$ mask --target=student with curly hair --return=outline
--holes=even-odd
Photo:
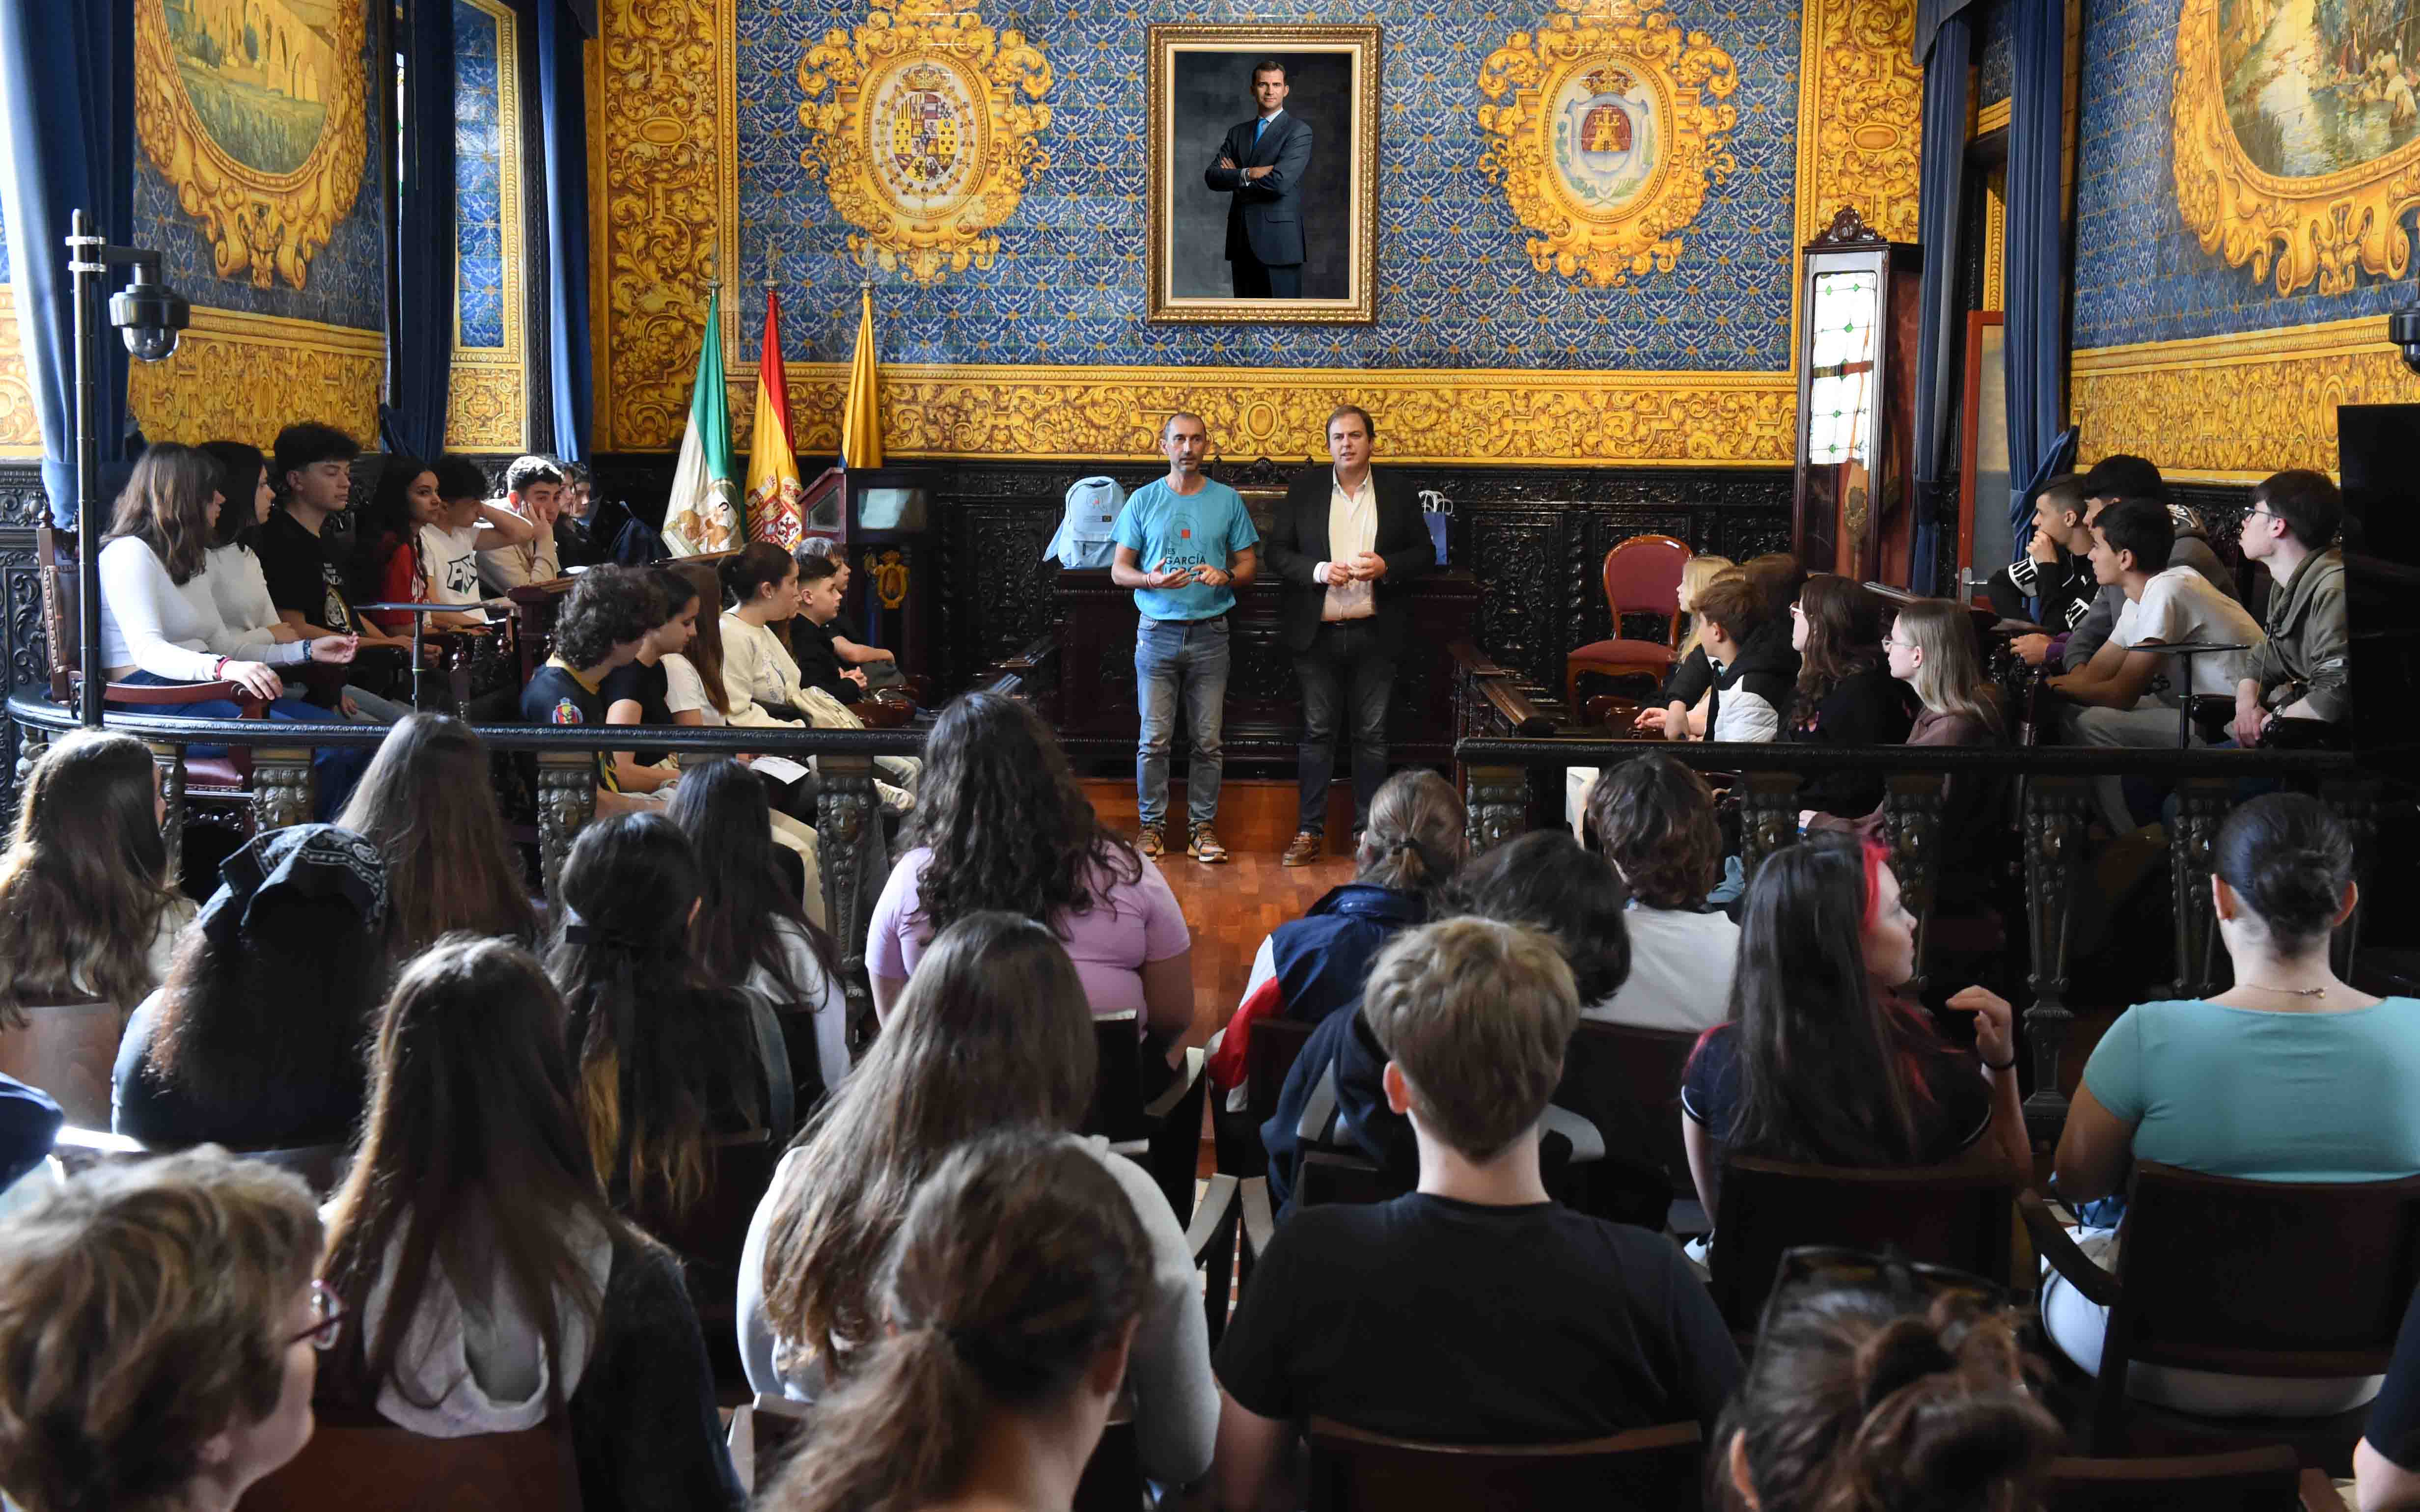
[[[1145,1032],[1171,1040],[1190,1029],[1193,1014],[1190,932],[1156,865],[1101,825],[1050,730],[1030,705],[980,692],[963,696],[943,709],[927,740],[923,786],[906,839],[913,846],[893,868],[873,912],[866,963],[876,1010],[888,1014],[930,942],[956,919],[980,911],[1004,910],[1036,919],[1054,930],[1075,961],[1095,1015],[1134,1010]]]
[[[105,1512],[139,1508],[234,1508],[247,1488],[298,1455],[313,1434],[312,1400],[319,1353],[336,1342],[346,1319],[313,1276],[322,1241],[320,1219],[307,1188],[294,1176],[209,1148],[133,1164],[98,1169],[37,1197],[0,1226],[0,1485],[24,1512]]]
[[[522,723],[602,727],[609,722],[602,689],[607,676],[636,659],[645,639],[664,619],[662,597],[643,569],[598,566],[579,577],[557,615],[553,653],[524,687],[519,705]],[[641,811],[653,805],[622,794],[611,753],[600,750],[597,755],[598,781],[597,810],[600,815]]]
[[[1607,858],[1630,896],[1622,920],[1630,946],[1630,973],[1612,996],[1582,1005],[1583,1017],[1641,1027],[1699,1032],[1727,1019],[1740,928],[1726,913],[1705,906],[1721,870],[1722,840],[1713,792],[1699,773],[1658,751],[1613,768],[1591,789],[1586,822],[1595,848]]]

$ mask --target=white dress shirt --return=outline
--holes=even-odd
[[[1372,583],[1348,579],[1342,564],[1374,549],[1376,519],[1373,475],[1366,469],[1360,484],[1350,491],[1332,473],[1328,532],[1331,559],[1319,564],[1316,576],[1328,585],[1321,617],[1325,623],[1367,617],[1375,614]]]

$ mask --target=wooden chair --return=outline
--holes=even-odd
[[[1586,672],[1609,677],[1642,675],[1662,678],[1669,670],[1683,630],[1678,598],[1683,569],[1691,553],[1687,544],[1668,536],[1651,534],[1629,538],[1611,548],[1603,563],[1603,584],[1614,636],[1574,649],[1566,658],[1566,707],[1578,709],[1578,678]],[[1654,613],[1668,617],[1668,639],[1662,643],[1627,638],[1621,634],[1624,616]]]
[[[111,1125],[113,1068],[127,1015],[116,1005],[89,998],[61,1004],[25,1006],[26,1022],[22,1028],[0,1030],[0,1072],[45,1092],[59,1103],[69,1124],[106,1130]]]
[[[1146,1046],[1138,1035],[1138,1014],[1130,1010],[1094,1018],[1098,1068],[1093,1102],[1079,1131],[1107,1136],[1113,1149],[1143,1164],[1167,1194],[1172,1210],[1182,1222],[1194,1208],[1194,1184],[1207,1082],[1203,1072],[1206,1057],[1199,1048],[1187,1050],[1184,1065],[1171,1075],[1160,1068],[1146,1068]]]
[[[1566,1052],[1563,1079],[1554,1098],[1555,1105],[1570,1109],[1594,1123],[1607,1147],[1607,1166],[1628,1168],[1642,1165],[1661,1171],[1670,1193],[1664,1221],[1678,1233],[1701,1234],[1710,1226],[1696,1193],[1683,1137],[1680,1095],[1683,1075],[1698,1037],[1685,1032],[1651,1029],[1583,1019]]]
[[[322,1407],[313,1437],[296,1458],[253,1486],[237,1504],[240,1512],[320,1512],[336,1505],[349,1512],[579,1512],[582,1504],[568,1423],[561,1418],[524,1431],[442,1438],[419,1435],[369,1415],[337,1414]]]
[[[2133,1364],[2258,1377],[2321,1378],[2383,1374],[2420,1274],[2420,1177],[2380,1182],[2306,1183],[2241,1180],[2144,1161],[2132,1174],[2124,1238],[2114,1276],[2085,1256],[2040,1197],[2027,1192],[2021,1208],[2037,1251],[2082,1296],[2109,1309],[2099,1376],[2091,1388],[2083,1441],[2092,1455],[2163,1452],[2172,1445],[2288,1443],[2309,1464],[2346,1474],[2368,1408],[2322,1418],[2199,1419],[2133,1398],[2124,1387]]]
[[[2324,1472],[2302,1469],[2291,1448],[2275,1446],[2211,1456],[2105,1459],[2063,1457],[2053,1464],[2043,1489],[2042,1504],[2047,1512],[2344,1512],[2345,1503]]]
[[[2007,1286],[2010,1277],[2016,1179],[2006,1173],[1947,1167],[1876,1170],[1797,1164],[1745,1157],[1727,1157],[1723,1163],[1710,1267],[1712,1295],[1735,1334],[1755,1330],[1785,1252],[1804,1245],[1836,1245],[1872,1251],[1893,1250],[1909,1259],[1949,1267]]]
[[[1672,1508],[1697,1505],[1701,1489],[1702,1435],[1696,1422],[1667,1425],[1575,1443],[1528,1446],[1449,1445],[1391,1439],[1314,1417],[1309,1434],[1309,1506],[1311,1512],[1456,1512],[1478,1507],[1493,1512],[1559,1512],[1580,1508],[1668,1512]]]

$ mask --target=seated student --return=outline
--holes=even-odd
[[[855,1380],[818,1409],[810,1437],[758,1504],[768,1512],[858,1512],[861,1508],[982,1508],[991,1512],[1061,1512],[1077,1502],[1077,1489],[1115,1402],[1155,1280],[1153,1249],[1118,1183],[1078,1148],[1035,1130],[987,1132],[949,1156],[908,1204],[875,1289],[884,1327]]]
[[[305,1185],[292,1175],[211,1149],[101,1169],[38,1195],[0,1228],[0,1484],[25,1512],[167,1507],[234,1508],[248,1487],[292,1459],[313,1435],[312,1394],[319,1353],[334,1343],[345,1321],[314,1276],[321,1241],[321,1223]]]
[[[839,616],[846,565],[829,557],[807,555],[799,561],[799,605],[790,645],[797,661],[799,681],[806,687],[817,688],[845,704],[857,702],[866,694],[866,673],[853,668],[843,670],[830,626]]]
[[[1216,1355],[1221,1399],[1216,1481],[1222,1508],[1269,1506],[1290,1436],[1312,1416],[1394,1437],[1479,1444],[1575,1442],[1692,1417],[1709,1427],[1739,1378],[1739,1357],[1706,1290],[1662,1236],[1582,1216],[1550,1201],[1540,1178],[1538,1125],[1559,1079],[1579,1005],[1572,973],[1552,943],[1526,928],[1482,919],[1453,919],[1404,932],[1378,958],[1360,1009],[1384,1049],[1387,1101],[1417,1132],[1419,1177],[1416,1192],[1380,1205],[1329,1205],[1300,1210],[1276,1230]]]
[[[803,599],[800,562],[773,544],[755,541],[722,560],[720,569],[727,607],[720,626],[724,656],[723,678],[732,709],[730,723],[739,725],[811,724],[818,727],[861,728],[863,723],[845,707],[848,700],[801,681],[799,666],[772,626],[796,619]],[[903,814],[912,802],[922,765],[916,757],[878,756],[875,763],[887,781],[876,785],[887,811]],[[816,559],[825,574],[818,592],[834,604],[829,559]],[[855,684],[843,684],[854,697]]]
[[[504,506],[485,501],[486,475],[474,460],[451,453],[439,459],[429,469],[439,507],[435,517],[420,525],[420,543],[433,601],[476,605],[489,596],[481,588],[487,561],[510,553],[534,551],[545,527]],[[486,613],[473,608],[458,616],[430,617],[468,628],[485,628]]]
[[[436,601],[422,541],[423,527],[439,523],[443,515],[434,471],[412,458],[389,455],[366,501],[354,519],[346,588],[353,603]],[[362,610],[361,618],[389,632],[409,637],[415,631],[414,615],[401,610]],[[430,627],[442,630],[466,621],[467,616],[427,616]]]
[[[1251,1024],[1273,1015],[1312,1023],[1357,1004],[1372,961],[1400,929],[1427,922],[1466,852],[1466,810],[1454,787],[1433,771],[1413,768],[1391,775],[1376,792],[1357,847],[1357,878],[1326,893],[1302,918],[1280,925],[1262,941],[1241,1000],[1212,1054],[1208,1072],[1220,1087],[1240,1087],[1244,1080]]]
[[[557,615],[553,653],[523,689],[519,709],[522,723],[597,726],[607,724],[602,687],[608,675],[635,660],[648,634],[661,623],[660,597],[641,569],[599,566],[582,575],[566,596]],[[626,796],[618,788],[618,774],[610,752],[598,751],[597,813],[604,815],[643,811],[651,806],[646,799]]]
[[[194,905],[177,891],[160,825],[164,815],[156,766],[147,746],[130,735],[79,729],[54,740],[34,764],[22,791],[11,842],[0,860],[0,1029],[23,1028],[25,1008],[98,998],[127,1012],[166,976],[177,938],[194,914]]]
[[[1718,1216],[1720,1161],[1726,1152],[1794,1161],[1862,1168],[1920,1167],[1961,1161],[2029,1173],[2032,1154],[2019,1103],[2011,1007],[1979,986],[1949,998],[1950,1009],[1976,1014],[1975,1052],[1945,1043],[1923,1010],[1896,994],[1916,973],[1914,920],[1904,908],[1885,851],[1839,836],[1823,836],[1791,846],[1764,859],[1747,891],[1730,1021],[1706,1031],[1688,1065],[1682,1094],[1683,1135],[1694,1182],[1706,1213]]]
[[[2296,470],[2275,474],[2259,485],[2241,526],[2239,539],[2245,558],[2267,567],[2273,585],[2266,606],[2265,642],[2254,650],[2235,689],[2236,715],[2231,733],[2236,745],[2256,746],[2271,720],[2278,716],[2340,723],[2350,718],[2349,639],[2342,552],[2333,545],[2343,516],[2341,491],[2320,473]]]
[[[1844,746],[1892,744],[1905,740],[1913,720],[1906,688],[1890,675],[1882,649],[1882,601],[1860,584],[1831,573],[1810,575],[1797,601],[1791,606],[1792,646],[1802,657],[1785,738],[1792,742]],[[1809,777],[1800,790],[1817,811],[1856,818],[1873,808],[1883,799],[1884,780],[1878,773],[1847,772]]]
[[[1194,1011],[1190,931],[1157,865],[1100,823],[1048,727],[1028,703],[980,692],[954,700],[936,720],[926,743],[927,778],[903,842],[911,846],[893,867],[873,912],[865,962],[876,1008],[887,1018],[932,940],[958,919],[981,911],[1011,911],[1047,923],[1073,958],[1094,1014],[1136,1011],[1140,1030],[1169,1042],[1190,1030]]]
[[[592,501],[592,475],[586,464],[561,460],[554,465],[565,480],[553,531],[559,570],[566,572],[612,560],[612,542],[594,528],[597,522]]]
[[[2169,563],[2193,568],[2221,596],[2240,601],[2241,594],[2233,574],[2220,560],[2210,542],[2207,527],[2195,511],[2170,499],[2157,467],[2142,458],[2118,453],[2103,460],[2083,477],[2081,485],[2086,496],[2086,525],[2091,525],[2104,507],[2127,498],[2151,498],[2163,503],[2176,531]],[[2121,589],[2112,584],[2101,585],[2086,616],[2061,638],[2050,636],[2048,644],[2038,647],[2035,637],[2018,637],[2014,647],[2027,662],[2072,671],[2086,664],[2107,640],[2127,600]]]
[[[1705,587],[1719,577],[1739,573],[1739,569],[1730,558],[1714,554],[1699,554],[1685,560],[1678,591],[1678,609],[1688,617],[1688,629],[1675,651],[1672,668],[1652,705],[1639,709],[1636,723],[1637,729],[1662,728],[1661,719],[1673,704],[1680,704],[1683,715],[1699,715],[1694,733],[1702,737],[1701,707],[1717,676],[1705,652],[1698,614],[1699,599]]]
[[[659,622],[643,640],[635,659],[610,673],[599,689],[609,725],[671,725],[678,723],[668,704],[669,676],[662,664],[664,658],[687,648],[700,615],[701,603],[696,585],[682,574],[659,568],[639,569],[657,596]],[[650,794],[666,799],[680,778],[680,764],[669,754],[625,752],[612,753],[618,787],[626,794]]]
[[[2082,476],[2064,473],[2051,477],[2038,493],[2024,556],[1991,576],[1985,594],[2001,619],[2042,624],[2055,635],[2071,631],[2089,613],[2098,589],[2088,558],[2090,544],[2088,505]],[[2047,642],[2048,636],[2028,636],[2028,641]],[[2028,601],[2040,600],[2039,615]],[[2040,656],[2028,659],[2039,665]]]
[[[481,541],[476,570],[485,593],[501,596],[517,587],[553,581],[563,576],[555,535],[563,490],[563,475],[558,464],[544,457],[526,456],[518,459],[506,469],[504,497],[500,504],[483,505],[483,514],[493,523],[508,516],[526,528],[526,533]]]
[[[1963,1290],[1873,1256],[1870,1272],[1853,1280],[1817,1275],[1781,1290],[1770,1310],[1737,1395],[1709,1445],[1725,1512],[1823,1512],[1851,1505],[1862,1512],[1931,1512],[1949,1508],[1994,1509],[2036,1506],[2039,1485],[2065,1440],[2059,1422],[2034,1398],[2016,1319],[1980,1289]]]
[[[475,731],[459,720],[440,713],[415,713],[390,732],[336,823],[375,846],[384,860],[391,890],[384,937],[385,959],[397,967],[450,932],[502,936],[528,947],[536,943],[537,924],[524,870],[510,848],[493,787],[489,752]]]
[[[1724,668],[1707,696],[1704,740],[1727,742],[1761,742],[1779,739],[1785,711],[1790,708],[1799,668],[1799,657],[1790,641],[1787,617],[1770,618],[1753,581],[1744,576],[1717,578],[1699,595],[1699,635],[1709,659]],[[1664,711],[1667,739],[1691,739],[1689,717],[1673,715],[1668,708]]]
[[[893,650],[863,644],[865,636],[843,610],[818,627],[830,642],[845,678],[853,674],[863,679],[861,685],[872,689],[899,686],[904,680]],[[852,574],[843,544],[825,537],[809,537],[799,544],[796,553],[801,560],[814,555],[830,558],[838,568],[836,593],[844,606]]]
[[[1617,766],[1598,782],[1590,796],[1587,825],[1630,896],[1621,919],[1630,952],[1628,974],[1610,997],[1582,1004],[1582,1017],[1607,1022],[1695,1033],[1726,1021],[1739,939],[1738,926],[1727,915],[1703,905],[1720,872],[1722,840],[1712,790],[1698,772],[1659,752]]]
[[[368,840],[333,825],[306,824],[259,834],[222,865],[222,881],[181,943],[165,982],[131,1016],[117,1050],[112,1089],[114,1131],[160,1147],[215,1143],[237,1148],[279,1148],[344,1143],[364,1106],[365,1073],[360,1052],[385,981],[383,934],[389,893],[383,862]]]
[[[674,724],[712,728],[742,723],[761,726],[798,725],[766,716],[742,694],[737,703],[723,674],[721,616],[715,610],[722,595],[719,575],[710,563],[677,562],[662,569],[684,581],[699,605],[689,642],[682,649],[664,653],[658,662],[664,675],[663,706]],[[816,871],[817,844],[814,833],[818,787],[811,772],[791,778],[750,766],[764,787],[774,812],[774,840],[799,855],[811,876]],[[819,881],[801,898],[811,916],[820,918],[823,905]],[[744,707],[753,718],[737,717]]]
[[[283,621],[306,636],[350,635],[365,647],[385,649],[387,662],[406,667],[413,647],[410,631],[394,631],[358,616],[351,608],[344,560],[343,531],[328,531],[328,522],[350,507],[351,465],[361,449],[342,429],[311,421],[285,427],[275,441],[271,473],[281,500],[261,526],[256,549],[270,593]]]
[[[1051,1130],[1107,1172],[1123,1192],[1150,1245],[1149,1291],[1127,1365],[1142,1472],[1161,1483],[1190,1484],[1209,1466],[1218,1413],[1200,1286],[1182,1226],[1142,1165],[1109,1152],[1105,1139],[1068,1135],[1091,1102],[1098,1055],[1081,983],[1055,936],[1027,917],[986,912],[959,920],[935,941],[879,1036],[798,1146],[785,1154],[750,1228],[739,1281],[739,1350],[754,1390],[813,1401],[829,1394],[833,1379],[859,1376],[885,1334],[880,1267],[917,1193],[954,1148],[991,1130],[1027,1125]]]
[[[768,1005],[744,992],[709,986],[690,949],[690,926],[702,902],[699,861],[683,831],[661,814],[632,814],[598,820],[582,830],[563,865],[549,973],[565,1003],[578,1110],[592,1159],[617,1210],[675,1223],[706,1195],[711,1137],[769,1126],[773,1074],[787,1075],[787,1063]]]
[[[1617,993],[1629,969],[1622,885],[1605,858],[1588,852],[1563,830],[1524,834],[1473,860],[1459,872],[1446,900],[1450,910],[1542,931],[1562,953],[1584,1003],[1600,1003]],[[1300,1122],[1314,1090],[1333,1067],[1341,1132],[1398,1183],[1408,1184],[1419,1175],[1419,1156],[1411,1123],[1389,1104],[1384,1076],[1388,1055],[1371,1014],[1333,1013],[1315,1029],[1290,1069],[1273,1116],[1261,1127],[1273,1203],[1290,1208],[1298,1172]]]
[[[2157,649],[2164,643],[2213,643],[2258,647],[2264,632],[2240,604],[2214,592],[2197,572],[2168,561],[2174,528],[2164,507],[2152,500],[2126,500],[2103,509],[2095,520],[2092,561],[2102,583],[2120,586],[2128,601],[2108,641],[2082,669],[2048,678],[2046,685],[2075,704],[2063,722],[2069,744],[2167,748],[2176,742],[2183,670]],[[2191,693],[2233,696],[2251,654],[2245,650],[2191,656]],[[2103,815],[2115,834],[2135,827],[2118,777],[2095,779]]]
[[[820,926],[813,922],[778,865],[764,788],[746,768],[731,760],[712,760],[690,768],[666,812],[689,837],[700,861],[700,902],[690,928],[695,959],[707,979],[724,988],[748,988],[777,1006],[806,1005],[810,1011],[823,1091],[836,1088],[850,1067],[845,1033],[847,1011],[834,944]],[[813,1089],[801,1088],[799,1113],[810,1105]]]
[[[2372,1404],[2362,1438],[2355,1446],[2352,1462],[2360,1512],[2408,1512],[2420,1507],[2420,1403],[2414,1403],[2415,1387],[2420,1387],[2420,1306],[2408,1308],[2383,1385]]]
[[[2314,797],[2274,793],[2246,802],[2226,818],[2212,851],[2215,920],[2238,986],[2205,1002],[2148,1002],[2125,1012],[2088,1059],[2057,1148],[2058,1193],[2070,1203],[2088,1202],[2121,1190],[2131,1157],[2237,1178],[2298,1182],[2375,1181],[2420,1175],[2420,1000],[2374,997],[2344,985],[2330,968],[2329,940],[2356,903],[2351,842],[2344,825]],[[2135,1365],[2127,1386],[2131,1395],[2182,1411],[2225,1415],[2315,1416],[2350,1410],[2378,1394],[2379,1377],[2285,1380]],[[2105,1314],[2055,1274],[2045,1277],[2041,1314],[2048,1335],[2079,1367],[2097,1374]],[[2120,1232],[2089,1235],[2086,1251],[2114,1269]]]
[[[1904,741],[1907,745],[1955,746],[1997,743],[2004,730],[1998,689],[1983,670],[1970,615],[1963,604],[1930,598],[1910,602],[1899,611],[1884,647],[1890,675],[1907,686],[1921,708]],[[1991,806],[2000,786],[1982,777],[1945,778],[1947,791],[1936,834],[1934,907],[1969,902],[1989,891],[1978,858],[1999,818]],[[1856,818],[1802,809],[1799,819],[1803,830],[1854,830],[1872,844],[1889,842],[1885,805],[1879,801],[1870,811]]]
[[[709,1363],[675,1258],[628,1226],[604,1202],[573,1105],[575,1075],[564,1057],[562,1003],[535,960],[516,945],[453,936],[411,962],[381,1012],[370,1052],[374,1090],[353,1167],[329,1207],[326,1278],[349,1323],[321,1381],[319,1399],[368,1410],[414,1433],[448,1438],[535,1428],[558,1413],[568,1418],[582,1507],[591,1512],[738,1512],[742,1498],[724,1451]]]

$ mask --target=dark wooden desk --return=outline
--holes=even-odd
[[[1140,730],[1134,656],[1138,617],[1131,590],[1115,587],[1106,570],[1060,572],[1053,598],[1061,661],[1052,720],[1069,755],[1079,757],[1132,756]],[[1445,647],[1456,641],[1476,639],[1480,586],[1468,571],[1450,569],[1421,579],[1415,587],[1404,660],[1398,666],[1389,722],[1390,756],[1396,764],[1450,765],[1454,742],[1453,666]],[[1241,594],[1233,618],[1231,664],[1222,736],[1229,759],[1294,759],[1302,732],[1299,690],[1279,621],[1280,588],[1264,576]],[[1178,718],[1178,745],[1185,743],[1184,720]]]

